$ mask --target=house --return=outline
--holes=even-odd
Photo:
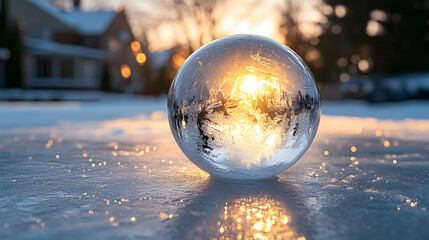
[[[142,90],[142,80],[140,76],[141,66],[144,62],[141,58],[137,58],[137,54],[143,54],[141,50],[133,48],[139,42],[136,42],[123,9],[119,11],[81,11],[79,0],[73,0],[75,7],[73,11],[62,11],[44,0],[11,0],[9,4],[9,22],[16,22],[22,33],[22,44],[24,48],[23,65],[23,86],[27,88],[55,88],[78,89],[98,89],[108,81],[109,88],[116,91],[122,91],[137,92]]]
[[[171,83],[175,76],[178,70],[184,62],[189,55],[188,51],[187,51],[179,46],[174,47],[166,50],[155,52],[150,52],[150,79],[146,80],[146,85],[145,92],[152,94],[167,93],[170,87]]]
[[[3,87],[5,87],[6,84],[5,79],[5,64],[6,60],[8,60],[10,56],[10,52],[8,49],[0,47],[0,88]]]

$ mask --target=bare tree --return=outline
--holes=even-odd
[[[227,0],[161,0],[159,1],[153,1],[158,10],[169,14],[162,17],[161,21],[177,27],[183,34],[180,35],[184,38],[184,43],[182,43],[191,53],[203,45],[224,35],[220,28],[220,24],[226,16],[225,10],[228,8],[231,1]],[[257,1],[248,1],[242,5],[241,9],[236,11],[246,13],[257,6]]]
[[[154,3],[159,10],[169,14],[162,16],[161,21],[177,27],[183,33],[182,36],[184,39],[186,47],[190,52],[194,51],[205,43],[210,41],[219,37],[219,33],[217,29],[217,26],[221,18],[221,9],[225,4],[227,0],[162,0]]]
[[[326,20],[323,15],[321,9],[324,6],[322,1],[296,0],[283,0],[284,6],[281,10],[282,22],[280,26],[280,31],[284,37],[284,42],[306,60],[313,61],[318,60],[319,52],[315,46],[318,44],[318,37],[326,28]],[[316,22],[315,19],[308,19],[308,15],[314,15],[314,13],[321,17]],[[308,33],[308,28],[313,30],[310,35],[305,35],[303,31],[306,27]]]
[[[116,0],[82,0],[82,9],[89,10],[103,9],[107,6],[111,7],[119,3],[123,4],[133,28],[139,37],[139,39],[150,29],[156,29],[162,25],[171,26],[172,32],[176,33],[176,39],[172,40],[186,49],[191,53],[203,45],[217,38],[224,36],[224,32],[220,28],[220,23],[225,19],[228,9],[235,0],[153,0],[149,1],[139,0],[130,0],[126,1]],[[259,3],[255,0],[244,1],[240,8],[234,11],[234,16],[241,16],[244,18],[248,16],[250,10],[255,9]],[[46,0],[63,10],[71,10],[73,7],[73,0]]]
[[[292,48],[296,47],[298,43],[301,36],[299,29],[299,14],[301,14],[302,5],[302,1],[298,0],[285,0],[283,5],[285,5],[281,11],[282,20],[282,24],[280,25],[280,29],[282,33],[283,33],[285,37],[285,41],[288,46]]]

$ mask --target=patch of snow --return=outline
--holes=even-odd
[[[53,54],[57,54],[73,56],[80,56],[98,59],[104,59],[106,54],[103,50],[99,50],[92,48],[81,46],[76,45],[62,44],[47,40],[31,38],[27,37],[23,39],[23,45],[34,49],[43,51],[45,53],[47,52]]]
[[[54,17],[58,19],[61,19],[62,12],[57,8],[45,0],[26,0],[36,6],[47,13]]]
[[[116,11],[81,11],[77,10],[69,12],[62,11],[51,4],[44,0],[26,0],[31,3],[67,25],[82,34],[87,35],[98,35],[106,31],[110,25],[117,13]]]
[[[61,15],[61,19],[65,22],[72,26],[76,29],[82,34],[87,35],[98,35],[104,33],[110,25],[113,20],[118,13],[115,11],[90,11],[92,12],[75,10],[76,11],[66,12]]]
[[[104,96],[103,101],[87,102],[0,102],[0,129],[21,128],[45,126],[54,126],[61,123],[74,122],[103,121],[135,116],[141,114],[150,114],[156,111],[162,111],[166,112],[166,97],[140,97],[129,95],[112,95],[100,93],[100,96]],[[78,97],[79,93],[85,93],[80,90],[75,93],[69,93],[69,98]],[[50,91],[42,90],[44,94],[50,94]]]
[[[397,120],[404,119],[429,119],[429,101],[417,101],[391,102],[375,104],[370,104],[363,101],[355,100],[350,100],[348,101],[328,101],[322,102],[322,113],[325,115],[340,116],[368,118],[387,119],[393,119]]]

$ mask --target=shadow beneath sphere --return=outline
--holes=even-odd
[[[286,181],[280,181],[278,178],[255,182],[243,182],[239,183],[220,181],[213,178],[206,180],[205,185],[199,192],[192,192],[188,202],[185,202],[185,206],[179,209],[169,221],[167,229],[169,237],[176,239],[229,239],[266,238],[270,239],[279,237],[293,239],[304,239],[312,235],[310,215],[299,191],[294,185]]]

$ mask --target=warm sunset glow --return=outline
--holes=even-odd
[[[275,36],[277,29],[277,27],[275,21],[271,18],[267,18],[256,22],[246,19],[244,19],[240,21],[235,24],[231,25],[225,29],[227,31],[225,32],[229,32],[232,34],[256,34],[264,36],[272,37],[276,37]]]
[[[237,199],[232,202],[226,202],[219,217],[218,225],[219,229],[217,239],[306,239],[295,232],[293,228],[289,226],[290,218],[287,214],[287,210],[282,206],[280,202],[275,201],[266,197],[260,198],[243,198]],[[237,236],[237,230],[239,234]]]
[[[256,76],[251,74],[247,74],[239,77],[240,87],[241,92],[249,95],[250,94],[254,100],[259,94],[259,98],[260,97],[264,95],[269,95],[272,93],[277,92],[281,88],[276,84],[278,84],[276,81],[270,82],[270,80],[266,80],[264,79],[268,76],[258,75]],[[234,93],[238,90],[237,89],[233,89],[233,93]]]
[[[214,29],[216,33],[215,39],[222,37],[235,34],[255,34],[268,37],[280,42],[284,42],[285,38],[284,33],[280,31],[279,25],[282,20],[282,16],[276,11],[280,7],[284,7],[275,2],[267,2],[263,4],[256,4],[257,8],[250,7],[246,14],[241,14],[236,10],[246,4],[241,1],[230,1],[223,7],[223,11],[220,14],[218,21]],[[158,25],[157,28],[151,29],[147,32],[148,38],[151,43],[149,47],[151,51],[161,51],[175,46],[178,44],[188,44],[185,37],[189,37],[193,45],[198,45],[199,40],[199,26],[191,20],[186,24],[188,29],[197,29],[187,33],[180,30],[176,25],[184,23],[171,22],[173,23],[166,22]],[[300,23],[299,21],[299,28],[307,38],[318,36],[322,33],[322,28],[319,23],[324,21],[323,14],[316,8],[320,5],[314,4],[303,6],[303,10],[299,14]],[[203,44],[209,43],[204,40]],[[208,29],[202,29],[203,32]]]
[[[176,54],[173,55],[172,58],[173,63],[177,69],[183,64],[186,59],[181,56],[181,55],[176,53]]]
[[[130,68],[127,64],[123,64],[125,65],[122,65],[120,69],[121,71],[121,75],[125,78],[129,78],[131,76],[131,72]]]
[[[133,41],[131,44],[131,49],[136,52],[140,50],[141,46],[139,42],[137,41]]]
[[[268,37],[274,39],[278,41],[283,41],[283,36],[279,33],[277,24],[278,24],[275,16],[264,16],[264,18],[260,19],[256,17],[253,18],[251,17],[243,19],[231,17],[226,17],[221,23],[221,28],[223,35],[242,34],[255,34]]]
[[[136,61],[141,65],[145,63],[146,61],[146,55],[143,53],[138,53],[136,56]]]
[[[238,104],[234,111],[230,113],[232,118],[242,120],[238,123],[231,123],[231,127],[225,130],[236,139],[237,143],[243,143],[237,145],[237,149],[249,149],[250,145],[252,158],[240,158],[243,164],[248,167],[253,164],[260,164],[264,159],[268,159],[273,155],[276,148],[281,142],[283,132],[279,131],[274,131],[267,126],[271,124],[271,119],[265,114],[261,113],[256,104],[260,101],[266,101],[266,99],[281,99],[282,93],[278,79],[261,72],[257,69],[253,69],[251,73],[243,73],[238,77],[234,86],[230,94],[231,99]],[[253,161],[248,159],[255,159]],[[230,126],[230,124],[225,125]]]
[[[241,87],[242,91],[248,93],[252,94],[255,93],[258,88],[259,85],[258,80],[255,76],[251,75],[247,75],[249,76],[246,76],[245,80],[242,86]]]

